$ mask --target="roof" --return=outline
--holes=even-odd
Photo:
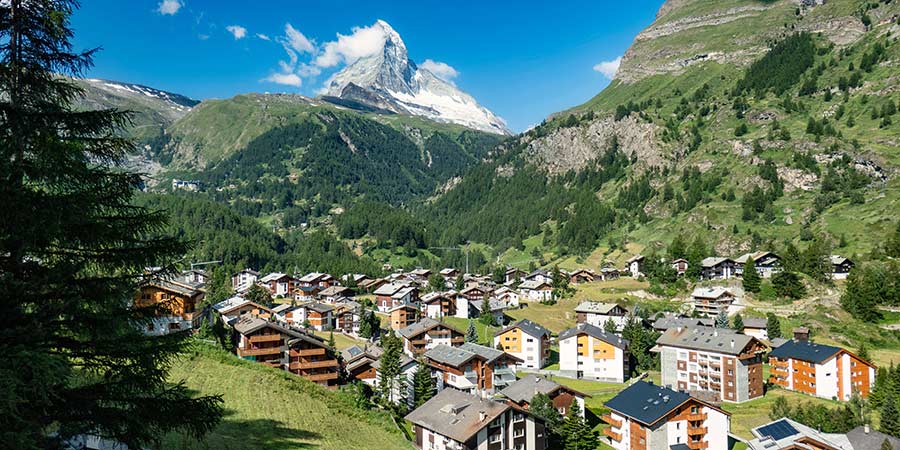
[[[706,257],[701,262],[701,267],[714,267],[725,262],[734,262],[730,258],[720,257]]]
[[[559,333],[558,338],[558,342],[583,333],[601,340],[618,348],[623,349],[627,349],[629,345],[629,341],[622,338],[614,334],[605,332],[601,329],[587,323],[582,323],[573,328],[565,330]]]
[[[439,322],[436,320],[426,317],[415,323],[397,331],[398,334],[408,339],[410,339],[435,327],[440,325],[458,332],[458,333],[462,334],[462,332],[445,323]]]
[[[577,306],[574,310],[576,312],[590,313],[603,314],[610,314],[608,313],[617,307],[624,309],[624,307],[616,303],[605,303],[589,301],[584,301]]]
[[[894,450],[900,450],[900,438],[894,437],[881,432],[870,429],[866,430],[864,426],[860,426],[855,428],[846,434],[846,438],[855,449],[880,449],[886,438]]]
[[[307,309],[320,313],[326,313],[333,310],[334,308],[333,306],[320,303],[316,302],[310,302],[301,306]]]
[[[796,359],[819,364],[828,360],[843,349],[833,346],[815,343],[807,341],[790,340],[781,345],[771,352],[769,356],[784,359]]]
[[[399,366],[402,372],[406,366],[407,367],[412,364],[417,364],[417,362],[405,353],[400,353],[400,362]],[[378,359],[372,363],[372,367],[377,368],[375,369],[380,369],[380,354]]]
[[[669,447],[670,450],[690,450],[690,447],[686,444],[674,444]]]
[[[256,317],[242,316],[235,321],[233,326],[236,331],[244,335],[250,334],[267,327],[272,328],[281,333],[291,338],[288,342],[289,345],[300,340],[308,342],[318,346],[324,347],[326,346],[323,340],[303,332],[292,329],[286,328],[276,323]]]
[[[453,347],[441,344],[426,351],[425,356],[434,361],[456,367],[458,367],[477,356],[489,363],[492,362],[505,355],[514,360],[521,361],[517,358],[502,351],[494,348],[466,342],[459,347]]]
[[[291,309],[295,306],[290,303],[283,303],[271,309],[275,313],[281,313]]]
[[[405,284],[395,283],[388,283],[384,284],[374,291],[374,295],[391,296],[405,287]]]
[[[241,306],[246,303],[249,303],[250,301],[238,296],[235,296],[217,303],[211,307],[219,313],[225,313],[230,311],[237,307]]]
[[[534,374],[529,374],[524,377],[514,382],[498,393],[516,403],[531,402],[534,396],[540,393],[548,395],[555,392],[560,389],[572,392],[582,397],[590,397],[590,396],[561,385],[547,378]]]
[[[780,257],[773,252],[765,251],[759,251],[761,252],[746,253],[733,260],[734,262],[743,264],[747,263],[748,260],[751,256],[755,262],[763,258],[769,256],[769,259],[780,259]]]
[[[829,259],[830,259],[831,264],[835,265],[839,265],[844,263],[849,261],[852,265],[852,261],[847,258],[840,255],[831,255]]]
[[[508,306],[504,301],[497,299],[489,299],[489,307],[492,312],[501,311],[507,308]],[[482,308],[483,300],[474,300],[476,301],[469,300],[470,304],[480,312]]]
[[[702,288],[697,288],[691,293],[692,298],[711,299],[717,299],[727,295],[728,296],[735,296],[730,290],[724,287],[720,287],[715,287]]]
[[[411,274],[419,276],[426,276],[431,274],[431,270],[427,269],[418,268],[410,272]]]
[[[627,260],[626,262],[630,264],[630,263],[643,260],[645,257],[642,255],[638,254]]]
[[[522,282],[519,286],[520,289],[535,289],[539,288],[543,286],[550,286],[550,284],[546,282],[542,282],[537,280],[529,280]]]
[[[778,450],[782,449],[795,448],[794,444],[799,440],[805,438],[812,439],[828,446],[842,450],[878,449],[882,441],[873,447],[852,447],[846,436],[838,434],[823,433],[801,423],[788,418],[781,418],[755,428],[750,431],[756,437],[748,442],[751,449]]]
[[[200,284],[172,280],[160,277],[155,277],[147,281],[146,285],[155,287],[184,296],[192,297],[200,293],[205,292],[200,288]]]
[[[768,322],[766,318],[742,318],[745,328],[762,329],[767,329]]]
[[[653,322],[652,326],[654,329],[661,330],[672,328],[702,325],[702,320],[697,318],[683,317],[671,315],[665,315],[657,319]]]
[[[455,389],[444,389],[434,397],[406,416],[407,420],[417,425],[459,442],[465,442],[510,408],[508,404],[478,397]]]
[[[550,331],[538,324],[526,319],[523,319],[498,331],[493,335],[498,336],[510,330],[517,328],[521,329],[527,335],[535,337],[541,337],[545,335],[550,336]]]
[[[657,340],[657,345],[684,348],[733,355],[740,355],[752,342],[763,344],[758,339],[726,328],[716,328],[698,326],[694,327],[668,328]]]
[[[451,291],[446,293],[442,292],[434,291],[436,292],[430,292],[420,297],[420,301],[425,304],[430,303],[437,300],[444,299],[449,299],[448,295],[453,295],[450,293],[454,291]]]
[[[275,272],[277,273],[271,273],[259,279],[259,281],[264,283],[272,281],[275,281],[289,276],[283,273],[279,273]]]
[[[321,278],[323,278],[326,274],[318,272],[312,272],[300,278],[299,281],[304,282],[310,283],[316,281],[317,281]]]
[[[397,310],[404,309],[411,309],[415,311],[418,311],[418,309],[415,305],[411,304],[401,304],[399,305],[394,307],[387,311],[389,312],[389,313]]]
[[[690,395],[643,381],[637,381],[608,401],[603,405],[619,414],[630,418],[645,425],[651,425],[663,418],[691,399]]]
[[[329,296],[338,296],[351,289],[343,286],[331,286],[326,288],[319,292],[319,295],[328,297]]]

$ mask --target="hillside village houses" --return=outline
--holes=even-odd
[[[432,368],[437,380],[437,387],[439,391],[449,387],[485,397],[489,397],[499,390],[516,381],[515,366],[521,364],[522,360],[498,349],[466,342],[456,348],[443,344],[435,346],[424,353],[426,359]]]
[[[620,331],[627,321],[629,312],[627,308],[617,303],[606,303],[587,301],[583,301],[574,310],[576,314],[576,323],[587,323],[602,329],[610,319],[616,326]]]
[[[769,278],[780,271],[781,267],[781,258],[773,252],[763,251],[762,252],[748,253],[742,255],[734,260],[735,266],[734,274],[738,277],[743,276],[743,269],[749,259],[753,259],[755,268],[761,278]]]
[[[829,259],[832,269],[832,278],[836,280],[842,280],[847,278],[851,270],[855,264],[848,258],[838,255],[832,255]]]
[[[859,426],[846,433],[825,433],[789,418],[780,418],[750,430],[754,438],[747,442],[749,450],[787,450],[804,449],[827,450],[875,450],[880,449],[885,441],[889,442],[891,450],[900,450],[900,439],[875,430],[868,425]]]
[[[163,335],[175,332],[189,331],[199,326],[201,312],[196,309],[205,296],[206,292],[199,284],[177,280],[172,277],[152,276],[141,284],[141,286],[134,299],[134,306],[141,308],[155,308],[155,318],[147,326],[146,333],[153,335]]]
[[[560,374],[574,378],[581,378],[622,383],[630,374],[630,355],[629,342],[614,334],[605,333],[602,329],[586,323],[582,323],[573,328],[560,332],[558,338],[559,346]]]
[[[728,288],[718,287],[699,287],[694,290],[691,295],[694,309],[697,313],[710,317],[714,317],[722,313],[728,313],[731,306],[735,300],[735,296]]]
[[[636,255],[626,261],[626,268],[633,278],[637,278],[643,275],[643,265],[645,257],[642,255]]]
[[[706,257],[701,262],[701,278],[709,280],[715,279],[726,280],[735,276],[735,263],[732,259],[723,257]]]
[[[548,362],[550,355],[550,331],[543,327],[531,321],[523,319],[496,332],[493,338],[493,345],[498,349],[501,345],[505,352],[521,360],[520,367],[531,369],[540,369]]]
[[[439,345],[454,346],[461,346],[465,341],[465,335],[460,331],[444,323],[429,318],[425,318],[396,332],[401,339],[404,353],[411,357],[416,358],[423,354],[427,351]]]
[[[793,339],[780,345],[769,354],[770,374],[770,381],[786,389],[828,399],[848,400],[857,392],[863,398],[868,397],[875,380],[876,369],[874,365],[851,352],[839,347],[814,343],[804,340]]]
[[[575,405],[584,418],[585,412],[585,399],[592,396],[578,391],[536,374],[528,374],[514,382],[499,392],[497,396],[523,409],[528,410],[535,396],[539,394],[546,394],[561,416],[565,417],[569,408]]]

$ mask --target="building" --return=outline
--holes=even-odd
[[[249,268],[241,271],[231,276],[232,288],[237,292],[242,292],[246,290],[251,286],[256,283],[259,277],[259,273]]]
[[[629,342],[616,335],[605,333],[602,329],[586,323],[581,323],[574,328],[563,331],[558,336],[559,348],[560,370],[563,375],[578,378],[585,378],[622,383],[630,375],[630,363]]]
[[[499,392],[499,397],[504,398],[509,402],[522,409],[528,410],[534,397],[539,394],[544,394],[548,396],[562,417],[566,416],[570,407],[575,404],[583,418],[585,414],[584,399],[591,396],[580,392],[539,375],[529,374],[511,384]]]
[[[716,401],[733,402],[742,402],[761,397],[764,393],[763,370],[763,355],[769,348],[756,338],[728,330],[706,327],[670,328],[659,337],[653,351],[660,352],[661,362],[662,384],[677,390],[712,396]]]
[[[553,299],[553,290],[552,285],[548,282],[537,280],[525,280],[518,286],[522,297],[527,300],[540,302],[543,301],[548,301]]]
[[[414,359],[405,354],[400,354],[399,371],[392,388],[390,401],[395,404],[399,404],[404,401],[411,408],[414,404],[414,378],[420,365]],[[376,377],[374,381],[375,385],[379,387],[383,373],[380,368],[382,360],[380,358],[371,365],[375,370]]]
[[[875,380],[876,368],[873,364],[842,348],[798,340],[790,340],[775,349],[769,354],[770,374],[770,381],[786,389],[800,392],[828,399],[849,400],[854,393],[866,398]]]
[[[483,396],[489,396],[516,381],[515,366],[521,363],[520,359],[494,348],[471,343],[464,343],[458,347],[452,347],[441,344],[425,352],[424,356],[437,376],[437,389],[453,388]]]
[[[484,300],[469,300],[464,297],[457,297],[456,312],[455,318],[476,318],[481,316],[484,305]],[[501,324],[505,323],[505,310],[508,308],[506,302],[496,299],[488,299],[488,306],[493,317],[494,323]]]
[[[600,270],[600,274],[601,280],[606,281],[612,280],[619,279],[621,274],[619,270],[613,267],[605,267]]]
[[[420,302],[422,306],[423,316],[435,319],[439,319],[443,317],[453,317],[456,313],[456,291],[449,291],[447,292],[431,292],[422,296]]]
[[[458,330],[444,323],[428,318],[423,318],[422,320],[405,328],[398,330],[397,333],[403,340],[403,347],[404,353],[411,357],[416,358],[437,345],[457,346],[462,345],[465,341],[465,335]]]
[[[368,346],[362,347],[355,345],[341,351],[343,366],[349,380],[358,380],[371,386],[376,386],[376,369],[373,364],[378,361],[383,353],[383,348],[375,346]]]
[[[870,429],[868,425],[857,427],[845,434],[835,433],[824,433],[806,425],[788,418],[781,418],[750,430],[755,438],[748,442],[748,450],[792,450],[801,449],[824,450],[876,450],[882,448],[883,443],[887,440],[893,450],[900,450],[900,439]]]
[[[515,290],[507,286],[503,286],[493,291],[493,297],[497,300],[503,303],[508,308],[518,308],[520,304],[520,297],[519,293]]]
[[[605,303],[586,301],[579,304],[575,309],[577,323],[587,323],[598,327],[603,328],[608,320],[612,320],[616,325],[617,329],[621,330],[627,321],[628,311],[625,307],[616,303]]]
[[[696,450],[701,449],[720,450],[729,449],[730,413],[687,394],[639,380],[605,403],[610,412],[600,418],[611,426],[603,430],[607,443],[617,450],[636,450],[655,449],[678,450]]]
[[[267,289],[272,296],[280,297],[292,296],[296,286],[296,280],[291,276],[281,273],[271,273],[258,279],[258,283]]]
[[[319,300],[329,303],[334,303],[343,298],[351,297],[354,293],[352,289],[348,287],[337,285],[333,285],[323,289],[316,294]]]
[[[358,335],[360,328],[360,323],[363,310],[362,305],[354,301],[349,300],[345,300],[335,304],[332,313],[334,321],[334,329],[347,334]]]
[[[275,315],[273,310],[265,306],[252,302],[241,297],[232,297],[212,306],[212,309],[218,313],[222,318],[224,322],[228,322],[238,317],[248,315],[254,317],[259,317],[267,320]]]
[[[291,311],[291,322],[302,326],[311,328],[318,331],[325,331],[334,329],[334,315],[333,317],[334,306],[316,302],[310,302],[299,305],[296,309]]]
[[[198,285],[156,277],[145,282],[136,294],[134,300],[134,307],[139,308],[147,308],[156,317],[146,325],[146,333],[152,335],[163,335],[176,332],[189,331],[199,326],[201,312],[196,309],[205,296],[205,290],[201,289]]]
[[[708,317],[714,317],[723,312],[727,314],[729,308],[735,300],[735,296],[729,289],[722,287],[712,287],[704,288],[700,287],[695,289],[691,295],[695,311]]]
[[[495,347],[502,345],[505,352],[522,360],[521,367],[532,369],[541,369],[548,362],[550,355],[550,332],[545,328],[533,322],[523,319],[495,333],[493,341]]]
[[[580,269],[572,272],[568,275],[569,281],[570,284],[574,284],[589,283],[594,281],[599,278],[598,275],[591,270],[587,269]]]
[[[418,309],[416,306],[409,304],[403,304],[395,307],[388,311],[391,329],[398,330],[405,328],[417,322],[420,314]]]
[[[328,386],[336,385],[338,378],[338,362],[324,341],[314,336],[296,330],[283,327],[273,322],[255,317],[244,316],[235,322],[234,327],[237,345],[235,351],[239,357],[291,372],[316,383]]]
[[[755,253],[748,253],[741,256],[734,260],[735,264],[735,276],[739,277],[743,275],[743,268],[751,257],[753,259],[755,268],[760,277],[765,278],[769,278],[773,275],[781,270],[781,257],[772,252],[757,252]]]
[[[644,261],[645,257],[641,255],[636,255],[626,261],[626,266],[632,277],[637,278],[643,274],[642,270],[643,270]]]
[[[729,258],[717,257],[706,257],[701,262],[701,277],[705,279],[731,279],[735,274],[735,262]]]
[[[507,403],[481,398],[459,391],[448,389],[441,392],[405,417],[413,424],[416,447],[423,450],[504,449],[531,450],[543,450],[547,448],[546,433],[542,421],[522,410],[515,408]]]
[[[508,268],[504,275],[504,284],[509,285],[515,284],[525,277],[527,274],[523,271],[519,269],[515,268]]]
[[[657,318],[651,325],[654,330],[662,333],[672,328],[685,327],[707,326],[711,327],[715,325],[715,320],[711,318],[697,318],[687,317],[671,313],[666,313],[661,317]]]
[[[553,280],[552,274],[546,270],[538,269],[520,278],[524,281],[533,281],[537,282],[542,283],[552,284]]]
[[[416,287],[403,283],[388,283],[382,285],[374,291],[376,298],[375,302],[379,311],[383,312],[387,312],[391,309],[403,304],[410,304],[418,302],[418,291]]]
[[[684,258],[680,258],[672,261],[671,266],[676,272],[678,276],[683,276],[687,271],[689,266],[689,262]]]
[[[768,322],[766,318],[754,318],[748,317],[746,318],[742,318],[744,325],[743,329],[739,331],[746,335],[754,337],[758,339],[767,341],[769,339],[768,332]]]
[[[303,276],[297,280],[298,287],[316,287],[322,290],[338,285],[337,280],[328,273],[313,272]]]
[[[832,268],[832,278],[838,280],[846,279],[849,275],[850,272],[855,265],[850,259],[837,255],[833,255],[829,257]]]

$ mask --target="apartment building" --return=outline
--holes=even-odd
[[[608,320],[612,320],[620,331],[627,321],[628,311],[625,307],[616,303],[606,303],[587,301],[583,301],[574,310],[576,314],[576,323],[587,323],[602,328]]]
[[[442,390],[449,387],[484,396],[488,396],[516,381],[515,367],[521,360],[500,350],[493,348],[471,343],[465,343],[458,347],[452,347],[445,345],[439,345],[427,351],[424,355],[428,363],[437,375],[437,389]]]
[[[319,384],[330,386],[336,385],[338,378],[338,361],[324,341],[314,336],[292,329],[286,328],[275,323],[257,317],[245,316],[238,319],[234,326],[236,337],[236,354],[242,358],[285,370]]]
[[[875,381],[876,369],[874,365],[843,348],[798,340],[791,340],[782,344],[769,354],[770,372],[770,381],[787,389],[827,399],[849,400],[856,391],[863,397],[867,397]]]
[[[559,347],[560,369],[565,375],[577,378],[584,378],[623,383],[630,373],[630,363],[629,342],[614,334],[606,333],[597,327],[586,323],[582,323],[573,328],[561,332],[558,337]]]
[[[398,336],[402,339],[404,353],[412,358],[416,358],[437,345],[445,345],[453,347],[461,345],[465,342],[465,335],[460,331],[444,323],[428,318],[424,318],[418,322],[397,331]]]
[[[550,332],[545,328],[527,319],[523,319],[495,333],[493,342],[495,347],[502,345],[505,352],[522,360],[521,367],[532,369],[540,369],[546,364],[550,356]]]

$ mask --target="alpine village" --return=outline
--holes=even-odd
[[[418,41],[443,40],[441,28],[393,26],[382,19],[309,37],[289,22],[281,31],[211,23],[218,2],[158,0],[103,6],[69,0],[7,0],[0,3],[0,296],[4,363],[0,365],[0,448],[92,450],[180,449],[673,450],[900,450],[900,2],[889,0],[660,0],[622,30],[640,24],[620,59],[593,67],[610,81],[587,99],[518,132],[456,85],[457,70],[443,62],[411,59]],[[158,38],[189,28],[197,45],[267,45],[285,58],[264,81],[284,91],[199,100],[139,84],[92,77],[106,50],[131,47],[102,25],[134,13],[159,26]],[[528,8],[574,18],[583,5],[513,4],[502,9]],[[403,17],[389,3],[364,6],[387,18]],[[496,6],[458,5],[467,15],[495,14]],[[533,51],[581,45],[559,37]],[[620,14],[644,7],[598,2]],[[420,4],[418,16],[445,14]],[[329,15],[349,14],[328,2]],[[115,52],[120,68],[133,63]]]

